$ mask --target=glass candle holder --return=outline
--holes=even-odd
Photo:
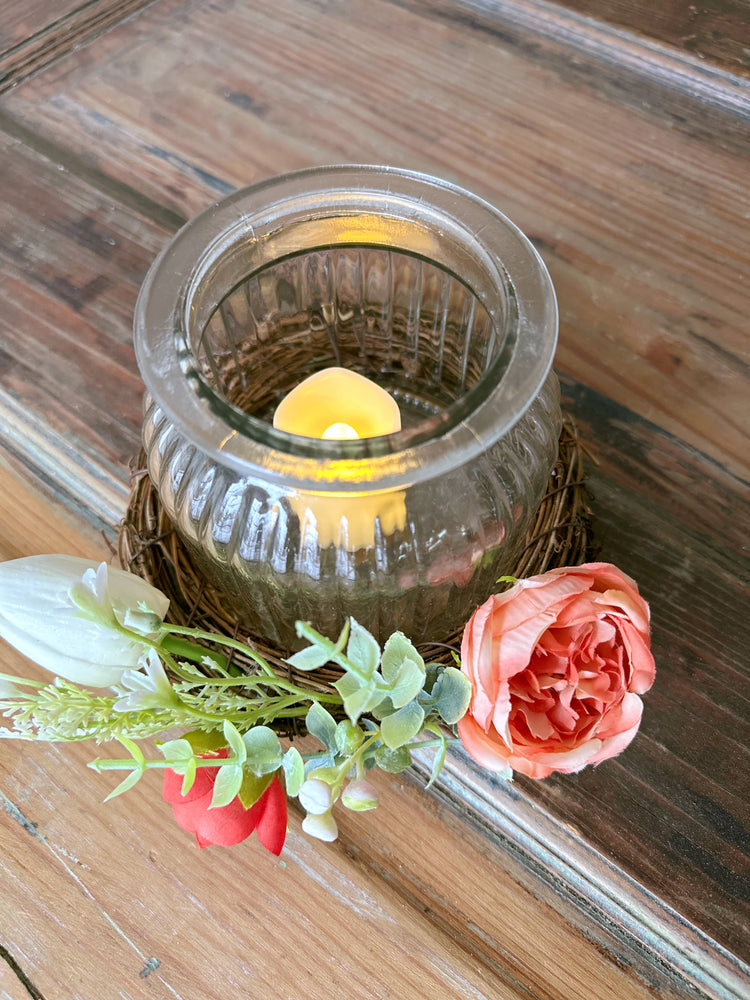
[[[150,475],[177,531],[205,577],[222,592],[243,627],[283,649],[294,647],[297,618],[334,637],[350,614],[382,640],[398,628],[415,641],[440,639],[465,622],[514,564],[556,458],[561,421],[558,384],[550,369],[558,333],[556,302],[548,272],[531,244],[511,222],[482,199],[436,178],[391,168],[345,166],[312,169],[274,178],[239,191],[207,209],[181,229],[155,261],[142,287],[134,318],[137,358],[147,388],[143,437]],[[307,376],[335,366],[363,375],[389,393],[399,406],[400,431],[345,441],[304,436],[273,427],[274,412]]]

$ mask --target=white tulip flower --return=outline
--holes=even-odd
[[[0,636],[26,656],[59,677],[87,686],[104,687],[116,684],[126,669],[137,668],[141,657],[150,647],[149,638],[158,634],[170,602],[166,596],[138,576],[85,559],[64,555],[41,555],[0,562]],[[118,631],[118,623],[145,636],[141,642]]]

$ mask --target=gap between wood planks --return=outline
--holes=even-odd
[[[0,54],[0,93],[12,89],[24,80],[120,23],[128,17],[151,5],[156,0],[90,0],[77,8],[54,20],[22,41],[12,46]]]

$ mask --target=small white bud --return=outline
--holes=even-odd
[[[354,811],[367,811],[376,808],[378,805],[379,799],[377,791],[373,785],[364,779],[351,781],[344,791],[342,797],[343,805],[347,808]]]
[[[320,840],[327,842],[331,842],[336,840],[338,835],[338,830],[336,822],[330,811],[317,815],[307,815],[303,821],[302,828],[305,833]]]
[[[308,813],[316,816],[321,815],[329,811],[332,805],[332,795],[330,786],[321,780],[312,778],[305,781],[302,785],[298,795],[300,803]]]

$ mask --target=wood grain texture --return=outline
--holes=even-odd
[[[644,1000],[654,994],[555,912],[551,893],[450,811],[438,805],[413,784],[391,776],[381,776],[382,821],[352,814],[343,816],[341,839],[335,846],[320,845],[301,834],[299,815],[291,815],[288,845],[280,862],[251,841],[233,850],[199,850],[173,822],[153,774],[128,796],[102,804],[108,781],[85,768],[93,748],[74,744],[48,746],[4,741],[0,769],[0,971],[8,982],[15,967],[40,997],[77,996],[88,998],[202,997],[221,1000],[230,994],[327,1000],[332,996],[471,998],[475,1000]],[[0,558],[60,549],[97,557],[90,531],[82,531],[1,464]],[[6,646],[4,668],[39,675]],[[562,964],[537,945],[540,938],[553,944]],[[677,994],[664,985],[660,997],[676,1000]]]
[[[65,0],[62,4],[46,0],[1,0],[0,5],[0,92],[13,88],[20,82],[104,32],[147,5],[151,0]]]
[[[734,73],[750,75],[750,4],[745,0],[715,0],[699,3],[687,3],[682,0],[664,0],[657,4],[643,0],[552,0],[556,3],[585,15],[640,34],[686,51],[701,59],[707,59]]]
[[[165,0],[5,99],[7,115],[124,185],[137,176],[139,191],[184,217],[238,186],[285,169],[341,160],[404,164],[450,177],[489,197],[533,238],[551,269],[563,310],[558,366],[715,458],[746,479],[750,477],[744,429],[748,414],[743,326],[747,308],[748,243],[746,233],[748,132],[734,116],[685,97],[684,122],[665,110],[652,80],[643,86],[638,110],[597,89],[607,67],[583,53],[563,64],[548,61],[552,42],[502,43],[491,24],[448,22],[432,16],[428,2],[411,11],[386,2],[347,4],[344,19],[339,6],[284,0],[272,9],[224,0],[209,5]],[[639,83],[633,72],[622,74],[622,91]]]
[[[161,0],[2,97],[0,107],[0,249],[0,435],[41,484],[111,527],[124,497],[127,462],[138,438],[141,390],[128,337],[132,307],[148,262],[184,218],[242,184],[293,168],[334,161],[392,162],[449,177],[489,198],[529,234],[550,268],[561,305],[561,337],[557,360],[570,407],[600,464],[591,472],[602,555],[636,577],[652,607],[658,674],[639,735],[625,756],[581,775],[515,785],[524,802],[544,810],[562,831],[572,831],[721,946],[748,960],[748,749],[749,698],[745,631],[748,603],[748,387],[750,95],[744,82],[696,59],[616,32],[542,0],[511,0],[500,5],[448,0],[281,0],[273,6],[237,0]],[[440,961],[451,963],[452,907],[458,907],[428,855],[404,869],[397,840],[371,835],[350,819],[343,848],[364,865],[376,899],[380,879],[421,915],[408,947],[423,948],[435,920]],[[473,910],[462,912],[462,984],[554,997],[554,964],[544,972],[529,966],[520,942],[486,915],[487,895],[474,880]],[[424,823],[449,855],[467,833],[435,805],[404,789],[403,823]],[[57,797],[59,842],[70,852],[100,792],[92,784],[84,808]],[[38,969],[61,942],[52,915],[36,912],[37,953],[27,937],[22,957]],[[167,939],[157,936],[118,956],[118,969],[134,978]],[[62,759],[52,754],[21,773],[38,788],[54,788]],[[213,929],[251,918],[221,904],[207,919]],[[153,884],[189,921],[187,898],[169,893],[164,869]],[[155,844],[173,834],[144,813],[139,821]],[[356,869],[337,859],[337,886],[357,886]],[[12,529],[2,542],[21,555],[30,531]],[[24,864],[48,864],[22,837]],[[432,969],[427,980],[441,996],[449,979]],[[93,837],[118,850],[100,818]],[[265,873],[263,905],[272,907],[271,873]],[[62,873],[63,898],[82,891]],[[163,983],[188,983],[188,970],[181,968]],[[321,962],[330,937],[316,936],[315,952]],[[232,963],[244,962],[235,933],[231,938]],[[602,996],[628,995],[597,979]],[[319,992],[325,979],[317,966],[309,975]],[[418,987],[404,972],[401,996]],[[344,910],[331,923],[346,937]],[[467,971],[475,959],[483,968],[474,981]],[[97,864],[105,864],[100,846],[89,844]],[[293,890],[305,899],[309,883],[295,882]],[[139,875],[152,871],[140,854]],[[616,939],[601,945],[618,955]]]

